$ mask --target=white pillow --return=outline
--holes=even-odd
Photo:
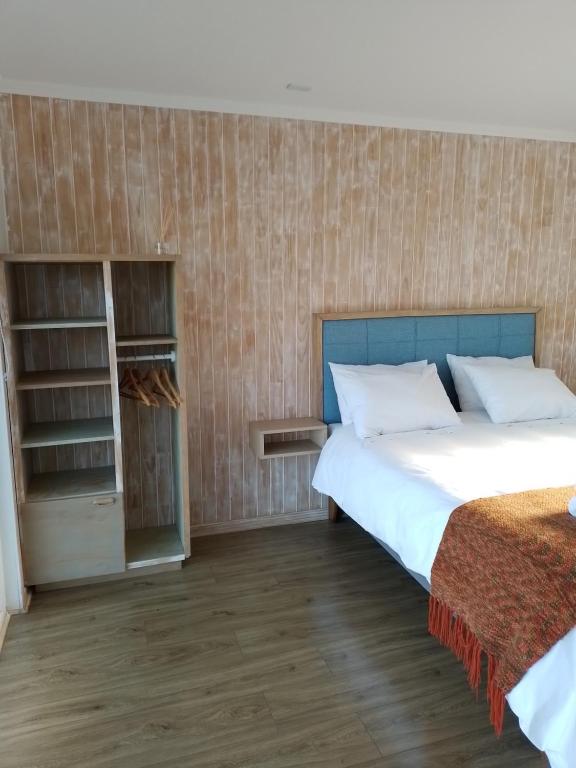
[[[384,364],[362,365],[351,365],[345,364],[329,363],[333,378],[342,424],[345,425],[352,423],[352,415],[343,393],[342,380],[342,374],[349,372],[360,374],[366,374],[370,375],[384,371],[397,372],[395,371],[418,373],[422,371],[428,364],[428,360],[423,360],[396,365]]]
[[[447,353],[446,358],[449,365],[462,412],[482,409],[482,404],[464,367],[477,365],[506,366],[527,369],[534,369],[534,363],[531,356],[526,356],[513,358],[497,357],[480,357],[458,356]]]
[[[493,423],[502,423],[546,419],[576,417],[576,397],[557,377],[553,370],[536,368],[528,369],[509,367],[478,366],[466,366],[464,367]]]
[[[432,364],[416,372],[383,371],[369,375],[364,375],[348,371],[341,372],[341,383],[347,403],[351,410],[356,435],[360,438],[373,437],[381,434],[413,431],[421,429],[434,429],[461,424],[460,418],[454,409],[438,376],[436,366]]]

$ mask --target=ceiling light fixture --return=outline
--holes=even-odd
[[[308,92],[312,90],[310,86],[302,84],[294,83],[290,82],[285,86],[287,90],[302,92]]]

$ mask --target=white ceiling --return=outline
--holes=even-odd
[[[482,133],[576,140],[576,0],[0,0],[0,91],[248,113]],[[309,92],[287,91],[288,82],[312,86]]]

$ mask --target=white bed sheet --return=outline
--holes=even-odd
[[[386,435],[361,441],[355,436],[353,425],[336,427],[322,450],[312,484],[320,492],[330,496],[363,528],[397,552],[406,566],[430,581],[432,565],[450,514],[461,504],[477,498],[532,489],[576,484],[576,419],[550,420],[498,425],[492,424],[484,412],[462,413],[463,425],[438,430]],[[507,697],[524,733],[541,750],[546,752],[552,768],[573,768],[576,764],[576,627],[563,638],[529,670]]]

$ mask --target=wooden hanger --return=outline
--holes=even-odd
[[[158,370],[152,368],[147,371],[144,379],[149,385],[149,392],[159,396],[166,400],[171,407],[177,408],[179,404],[177,400],[173,397],[172,392],[166,387],[159,374]]]
[[[139,399],[133,392],[131,388],[127,369],[124,369],[123,375],[118,385],[119,389],[119,394],[124,397],[131,399]]]
[[[138,370],[134,370],[134,372],[137,376],[140,386],[150,401],[151,405],[156,408],[160,407],[160,403],[148,378],[148,371],[142,376]]]
[[[123,379],[123,386],[119,393],[127,397],[137,400],[148,406],[152,405],[152,401],[142,385],[141,386],[139,372],[135,369],[126,369]]]
[[[173,398],[176,402],[178,406],[182,404],[182,399],[177,387],[173,384],[167,369],[164,367],[160,369],[160,376],[164,383],[166,387],[172,394]]]
[[[148,406],[159,407],[159,403],[154,394],[147,390],[143,384],[142,379],[138,370],[126,368],[119,386],[119,391],[122,396],[142,402]]]

